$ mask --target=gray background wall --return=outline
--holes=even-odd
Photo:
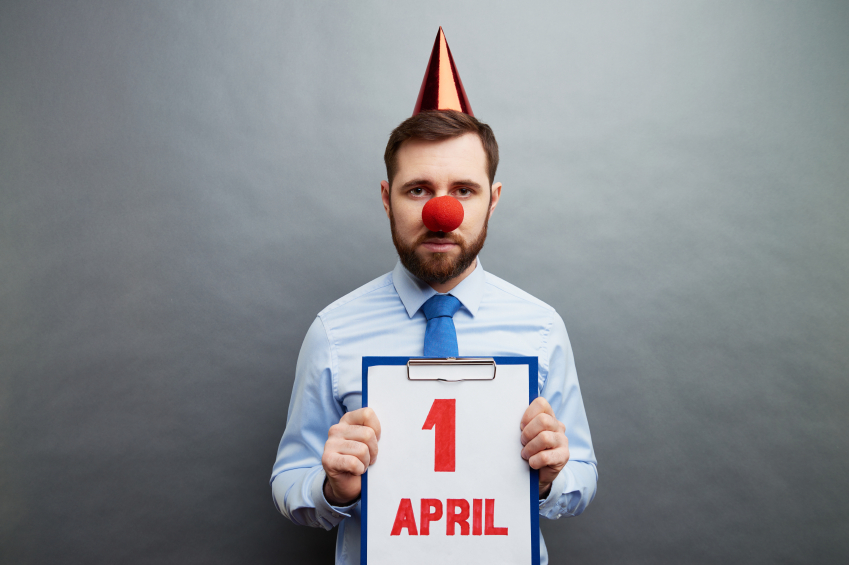
[[[0,562],[13,563],[331,563],[334,534],[294,526],[274,511],[267,482],[285,419],[299,344],[314,315],[332,300],[392,268],[395,258],[379,196],[383,148],[390,129],[411,113],[437,27],[443,25],[476,114],[493,126],[501,143],[503,195],[483,257],[485,267],[558,308],[570,331],[600,468],[599,496],[582,517],[544,524],[553,563],[849,563],[849,379],[849,193],[849,3],[792,1],[463,3],[445,2],[5,2],[0,3]]]

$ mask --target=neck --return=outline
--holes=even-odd
[[[437,292],[443,294],[448,292],[454,288],[472,273],[476,267],[477,263],[477,258],[474,262],[459,275],[443,283],[428,283],[430,287],[434,289]]]

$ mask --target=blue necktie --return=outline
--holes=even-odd
[[[434,295],[423,304],[422,309],[427,319],[424,343],[424,356],[444,358],[449,357],[458,357],[458,350],[457,337],[453,317],[461,305],[458,299],[450,295]]]

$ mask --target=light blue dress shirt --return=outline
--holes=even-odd
[[[326,475],[320,463],[329,428],[347,412],[361,408],[362,356],[422,356],[426,321],[420,307],[437,292],[407,271],[399,262],[393,271],[344,296],[320,312],[307,333],[299,355],[286,426],[271,477],[273,499],[278,510],[297,524],[330,529],[338,524],[336,564],[351,565],[360,563],[360,503],[341,508],[330,505],[322,492]],[[552,519],[580,514],[594,498],[597,486],[596,461],[569,340],[562,319],[553,308],[499,278],[484,271],[478,259],[475,271],[449,292],[463,304],[454,317],[460,356],[537,356],[539,361],[539,393],[550,403],[559,420],[565,424],[571,458],[555,480],[546,499],[540,501],[539,515]],[[547,564],[547,551],[540,533],[541,564]]]

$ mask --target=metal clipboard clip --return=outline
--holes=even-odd
[[[496,361],[491,358],[425,358],[423,359],[410,359],[407,363],[407,376],[409,381],[430,381],[435,380],[445,382],[480,381],[494,380],[496,375]]]

